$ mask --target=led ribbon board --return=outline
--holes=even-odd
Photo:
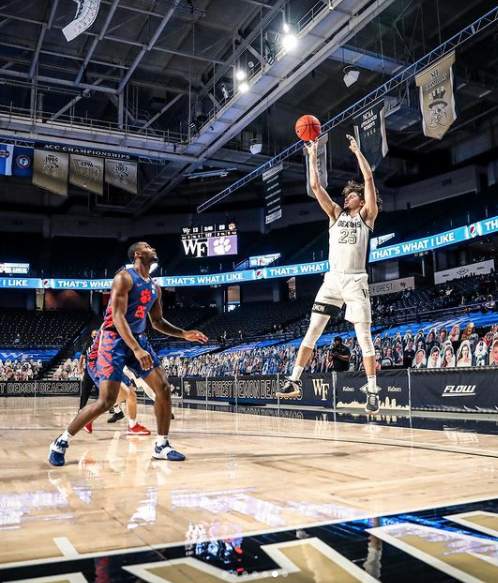
[[[329,267],[328,261],[321,261],[287,266],[265,267],[264,268],[205,275],[168,276],[153,278],[154,282],[162,287],[186,287],[231,284],[284,277],[319,274],[328,271]],[[15,278],[0,278],[0,288],[15,289],[73,289],[85,291],[96,290],[109,290],[112,285],[112,279],[89,280],[85,279],[67,279]]]
[[[447,246],[463,242],[493,233],[498,232],[498,216],[497,216],[441,233],[434,235],[389,246],[384,248],[376,249],[371,249],[369,256],[370,263],[402,257],[437,249]]]

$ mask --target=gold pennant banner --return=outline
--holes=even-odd
[[[137,194],[137,175],[138,167],[137,163],[133,162],[112,160],[106,159],[105,162],[105,181],[108,183],[134,194]]]
[[[452,52],[418,74],[415,78],[416,84],[420,89],[420,99],[424,134],[428,137],[438,139],[442,138],[457,118],[455,107],[453,87],[453,75],[452,66],[455,61],[455,53]]]
[[[68,196],[68,183],[69,155],[65,153],[51,152],[40,150],[35,150],[34,154],[33,177],[33,184],[59,195],[64,196]]]
[[[72,154],[70,160],[70,183],[74,185],[87,190],[101,196],[103,195],[104,167],[104,159]]]

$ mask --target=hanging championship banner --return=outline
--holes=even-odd
[[[12,176],[13,167],[14,145],[6,144],[0,144],[0,175]]]
[[[323,188],[327,187],[328,180],[327,167],[327,150],[328,134],[319,137],[317,157],[317,161],[320,183]],[[309,156],[307,150],[303,149],[306,167],[307,187],[307,195],[313,198],[316,198],[310,185],[309,164]]]
[[[24,147],[18,146],[14,146],[14,155],[13,166],[12,171],[14,176],[23,177],[31,177],[33,174],[33,164],[34,152],[33,148]]]
[[[68,180],[69,158],[69,154],[50,153],[40,150],[35,150],[34,159],[33,184],[62,196],[67,196],[68,192]]]
[[[74,20],[65,27],[62,31],[68,42],[72,41],[82,33],[92,26],[96,19],[99,12],[101,0],[74,0],[78,5]]]
[[[107,159],[105,161],[105,182],[114,185],[133,194],[137,194],[137,176],[138,166],[135,162],[122,161],[118,161]]]
[[[104,162],[103,159],[72,154],[70,160],[70,183],[81,188],[88,190],[98,195],[103,195]]]
[[[415,76],[416,84],[420,89],[420,101],[423,120],[423,127],[424,135],[432,138],[441,139],[457,118],[453,89],[453,77],[452,66],[455,61],[455,53],[454,51]]]
[[[354,130],[355,138],[361,151],[371,166],[372,171],[376,170],[386,155],[388,151],[385,126],[385,113],[384,100],[380,100],[363,112],[358,116],[354,118]]]
[[[283,163],[281,163],[263,173],[262,177],[265,196],[265,226],[277,220],[282,217],[282,206],[281,202],[282,188],[282,177]]]

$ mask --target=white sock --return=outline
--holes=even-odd
[[[61,439],[69,443],[69,441],[75,436],[72,436],[66,429],[62,435],[61,435],[60,439]]]
[[[368,392],[374,393],[378,393],[378,388],[376,384],[376,375],[371,375],[373,376],[367,376],[368,388]]]
[[[122,412],[120,407],[119,404],[115,404],[113,408],[114,409],[114,413],[117,413]]]
[[[289,378],[292,380],[299,380],[301,376],[304,369],[304,367],[297,365],[295,365]]]
[[[136,419],[134,419],[128,418],[128,424],[129,428],[133,428],[137,423]]]
[[[165,446],[168,440],[168,435],[162,436],[164,435],[158,435],[156,439],[156,446],[161,447]]]

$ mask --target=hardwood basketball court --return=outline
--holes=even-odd
[[[403,556],[403,569],[414,562],[423,581],[498,581],[498,515],[493,512],[498,470],[498,429],[494,421],[381,417],[369,423],[364,415],[337,416],[331,411],[268,408],[209,408],[187,404],[175,408],[171,442],[188,456],[183,464],[150,460],[153,437],[126,437],[126,423],[108,425],[106,415],[96,422],[93,435],[81,433],[70,444],[65,468],[54,468],[47,463],[48,444],[73,417],[78,402],[73,398],[12,398],[0,400],[2,490],[1,495],[0,581],[100,581],[96,564],[105,559],[123,561],[112,581],[225,581],[231,572],[259,579],[285,577],[293,581],[400,581],[402,575],[388,563],[393,552]],[[350,549],[357,547],[358,560],[352,560],[322,533],[334,527],[341,529]],[[384,546],[384,570],[371,572],[357,563],[362,558],[366,565],[375,545]],[[412,521],[417,511],[435,516],[442,507],[458,507],[450,511],[450,526],[442,527],[435,519]],[[140,404],[139,421],[154,430],[153,407]],[[451,564],[446,560],[457,544],[464,559]],[[274,568],[267,570],[263,556]],[[60,577],[63,573],[85,578]]]

